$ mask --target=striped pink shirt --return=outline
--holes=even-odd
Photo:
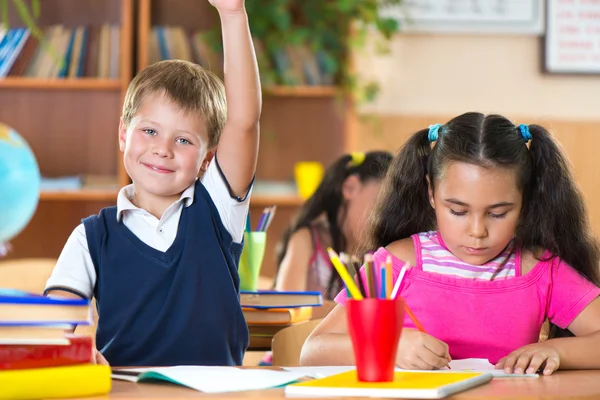
[[[512,241],[502,253],[492,260],[482,265],[471,265],[454,256],[447,248],[442,238],[437,231],[431,231],[412,236],[415,243],[415,251],[419,254],[418,245],[420,249],[423,271],[455,276],[463,278],[467,278],[489,280],[504,279],[520,275],[520,252],[512,251],[514,247]]]
[[[403,298],[428,333],[448,344],[452,359],[483,358],[494,364],[501,358],[525,345],[537,342],[542,324],[546,318],[561,328],[566,328],[590,302],[600,295],[600,289],[563,261],[545,252],[541,260],[527,274],[501,279],[477,279],[460,277],[453,273],[447,274],[424,270],[425,261],[422,247],[421,234],[413,236],[417,265],[407,270],[400,287],[399,295]],[[393,281],[397,280],[404,262],[392,255],[385,248],[381,248],[373,255],[376,265],[384,263],[388,255],[392,257]],[[334,300],[344,306],[347,296],[343,289]],[[403,325],[408,328],[416,328],[406,314]],[[516,251],[515,270],[520,271],[520,257]],[[462,267],[456,270],[465,270],[466,264],[455,258],[453,262]],[[444,268],[440,263],[435,263],[437,270]],[[366,280],[363,267],[360,275]]]

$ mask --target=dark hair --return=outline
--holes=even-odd
[[[332,247],[336,252],[349,251],[346,247],[346,239],[340,228],[345,218],[345,205],[343,201],[342,186],[345,180],[352,175],[356,175],[362,183],[374,180],[382,180],[392,159],[392,153],[380,151],[365,152],[362,162],[353,163],[353,158],[351,154],[344,155],[327,168],[319,185],[313,194],[302,206],[294,220],[282,236],[277,249],[277,265],[279,266],[284,258],[291,235],[302,228],[309,227],[314,220],[324,213],[326,217],[332,239]],[[334,272],[328,286],[329,290],[335,290],[335,283],[339,276]]]
[[[569,264],[590,281],[598,285],[600,281],[598,268],[600,256],[598,243],[591,232],[582,195],[574,181],[569,164],[558,145],[546,129],[538,125],[528,125],[531,140],[529,150],[518,126],[502,116],[466,113],[451,120],[440,128],[436,144],[432,148],[428,137],[429,129],[422,130],[414,134],[395,157],[387,175],[371,224],[368,237],[368,246],[373,249],[384,246],[417,233],[436,229],[435,213],[429,203],[426,177],[428,174],[433,188],[445,165],[454,161],[469,163],[487,168],[499,167],[514,168],[518,175],[517,182],[523,195],[523,204],[515,235],[516,246],[535,252],[541,248],[549,251]],[[569,335],[554,325],[551,330],[552,337]]]

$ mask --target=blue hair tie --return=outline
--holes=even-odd
[[[438,138],[439,130],[442,126],[442,124],[435,124],[429,126],[428,138],[429,142],[433,142],[437,141]]]
[[[521,135],[525,141],[525,143],[532,139],[532,136],[529,129],[528,125],[524,124],[520,124],[518,128],[519,128]]]

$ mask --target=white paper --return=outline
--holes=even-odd
[[[353,370],[357,367],[353,366],[315,366],[313,367],[282,367],[284,370],[292,372],[301,374],[304,376],[315,378],[322,378]]]
[[[491,374],[494,378],[507,378],[530,377],[538,377],[538,374],[509,374],[505,373],[502,369],[496,369],[487,359],[473,358],[468,359],[452,360],[449,364],[452,371],[466,371],[487,372]]]
[[[261,369],[242,369],[234,367],[188,366],[175,366],[169,367],[126,369],[129,371],[135,371],[145,373],[156,373],[167,379],[196,390],[207,393],[214,393],[266,389],[281,386],[297,380],[306,374],[284,371],[280,371]]]

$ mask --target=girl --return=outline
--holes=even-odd
[[[276,280],[276,290],[288,291],[299,290],[321,291],[326,300],[331,300],[339,291],[341,285],[338,276],[331,265],[325,249],[330,246],[340,252],[348,252],[355,249],[358,237],[366,222],[367,210],[372,209],[380,188],[380,183],[392,159],[392,154],[385,152],[375,152],[347,154],[341,157],[327,169],[322,181],[312,196],[305,202],[296,219],[284,234],[279,245],[278,256],[279,271]]]
[[[502,116],[466,113],[442,125],[434,125],[413,135],[391,164],[371,226],[368,248],[379,248],[374,257],[377,264],[384,262],[388,255],[392,257],[394,279],[398,278],[405,262],[415,267],[405,270],[399,292],[428,333],[417,331],[407,317],[396,356],[398,367],[413,369],[444,368],[452,358],[485,358],[508,373],[532,373],[541,369],[546,376],[558,369],[600,368],[600,306],[598,282],[599,248],[590,231],[581,194],[577,188],[563,154],[548,132],[539,125],[515,125]],[[337,306],[315,330],[304,345],[301,360],[304,364],[340,365],[354,363],[351,345],[347,332],[345,308],[346,294],[342,291],[336,298]],[[538,342],[541,327],[547,317],[552,327],[549,340]]]

